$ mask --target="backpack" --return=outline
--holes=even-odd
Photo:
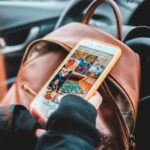
[[[90,25],[88,25],[89,21],[93,14],[95,9],[106,0],[97,0],[92,3],[87,10],[83,18],[83,23],[70,23],[58,29],[42,38],[31,43],[28,47],[24,55],[21,66],[19,72],[17,76],[16,83],[12,86],[7,94],[4,98],[0,103],[0,105],[17,104],[22,104],[28,108],[33,99],[53,73],[61,63],[67,55],[78,42],[84,38],[89,38],[101,41],[115,45],[121,48],[122,54],[119,60],[98,90],[103,97],[103,101],[101,106],[97,111],[97,117],[96,124],[97,128],[101,134],[102,138],[98,149],[121,150],[127,150],[135,148],[134,137],[134,132],[136,121],[137,112],[139,99],[140,79],[140,61],[139,56],[121,41],[121,25],[122,27],[120,11],[114,1],[105,1],[110,4],[113,9],[115,13],[117,25],[117,39],[106,33],[101,31]]]

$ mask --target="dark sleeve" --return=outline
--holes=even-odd
[[[38,125],[34,118],[30,115],[29,111],[24,107],[20,105],[9,105],[11,106],[1,107],[0,110],[0,149],[5,150],[12,150],[10,149],[17,150],[33,150],[35,145],[36,140],[34,136],[34,132]]]
[[[48,121],[47,128],[47,132],[46,134],[42,136],[37,145],[36,150],[60,150],[64,149],[67,150],[84,150],[82,149],[89,150],[95,150],[95,148],[99,145],[101,137],[95,126],[96,122],[96,113],[97,115],[95,108],[90,104],[80,97],[73,95],[68,95],[62,98],[59,108],[50,116],[50,117]]]

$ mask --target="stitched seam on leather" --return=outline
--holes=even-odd
[[[127,98],[127,100],[128,101],[130,106],[131,106],[134,117],[133,118],[134,119],[134,126],[135,126],[135,122],[136,122],[136,115],[135,115],[136,113],[135,112],[134,106],[127,92],[124,90],[124,88],[122,88],[122,86],[119,84],[120,83],[116,81],[112,74],[110,74],[111,76],[107,77],[111,80],[110,78],[113,77],[114,80],[115,80],[116,84],[118,84],[119,87],[122,89],[119,89],[119,92],[121,90],[121,92],[123,92],[123,95],[125,95],[126,98]],[[113,83],[114,84],[114,83]],[[117,88],[118,88],[118,87]],[[125,94],[124,94],[125,93]],[[134,129],[133,130],[134,130]]]
[[[106,98],[111,96],[109,94],[109,93],[105,87],[104,85],[106,84],[104,82],[101,86],[101,88],[104,93],[104,95],[107,95]],[[125,144],[126,142],[124,142],[124,138],[126,137],[123,131],[122,130],[122,126],[121,129],[121,133],[123,134],[121,134],[123,138],[121,138],[123,143]],[[114,102],[113,104],[111,100],[109,103],[111,103],[112,106],[114,106]],[[114,145],[116,145],[118,141],[115,140],[115,144],[113,141]],[[125,149],[125,145],[123,146]],[[117,118],[118,120],[118,115]],[[118,121],[120,122],[119,119]],[[114,108],[112,109],[114,110]],[[107,101],[108,101],[108,100],[107,99]],[[116,112],[116,109],[115,111]],[[118,113],[116,113],[116,114],[117,114]],[[114,115],[114,114],[113,113],[113,115]],[[120,126],[120,123],[119,124]],[[115,128],[115,130],[116,130],[116,129]],[[113,138],[113,137],[112,136],[112,138]]]
[[[127,134],[130,135],[130,132],[125,121],[123,116],[122,113],[121,113],[119,108],[118,107],[118,106],[115,101],[115,98],[108,87],[106,82],[105,81],[105,86],[107,90],[107,91],[109,94],[114,103],[115,108],[117,113],[119,113],[119,117],[123,118],[121,120],[121,121],[123,125],[124,126],[125,126],[126,130],[127,130]],[[124,127],[123,127],[123,128],[124,128]]]
[[[120,113],[117,109],[116,110],[117,106],[115,102],[113,101],[112,101],[111,100],[112,105],[113,105],[118,119],[120,123],[121,129],[122,134],[123,133],[126,138],[123,138],[123,140],[125,143],[125,145],[124,146],[129,144],[127,139],[129,138],[127,136],[129,135],[126,135],[130,133],[125,132],[124,129],[122,122],[120,119],[121,115],[120,117],[121,113],[119,116],[118,113]],[[105,92],[106,93],[110,96],[108,97],[112,97],[110,98],[113,100],[113,96],[112,95],[107,86],[105,82],[103,83],[104,87],[103,85]],[[125,127],[126,129],[126,126]],[[124,140],[125,139],[127,140]]]

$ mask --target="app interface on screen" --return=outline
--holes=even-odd
[[[60,102],[59,97],[68,94],[75,94],[80,96],[85,97],[96,81],[100,76],[103,72],[104,70],[112,59],[114,55],[90,48],[80,45],[65,64],[56,75],[50,82],[46,88],[44,89],[38,97],[38,101],[42,102],[45,105],[41,108],[44,111],[46,116],[49,116],[52,112],[58,108]]]

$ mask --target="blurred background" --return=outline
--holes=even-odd
[[[0,0],[0,56],[0,65],[1,69],[0,80],[0,87],[4,87],[7,89],[15,82],[16,78],[21,62],[23,55],[28,44],[35,40],[44,36],[54,30],[54,29],[59,18],[66,14],[62,20],[60,26],[74,21],[81,21],[82,16],[87,7],[93,0]],[[148,25],[149,21],[148,17],[142,15],[149,12],[148,8],[144,2],[144,0],[115,0],[119,7],[121,11],[123,18],[123,32],[125,37],[129,30],[135,27],[135,26]],[[111,34],[115,37],[115,18],[112,9],[108,5],[104,4],[98,8],[95,12],[93,17],[90,22],[94,26]],[[84,4],[80,1],[87,2]]]

